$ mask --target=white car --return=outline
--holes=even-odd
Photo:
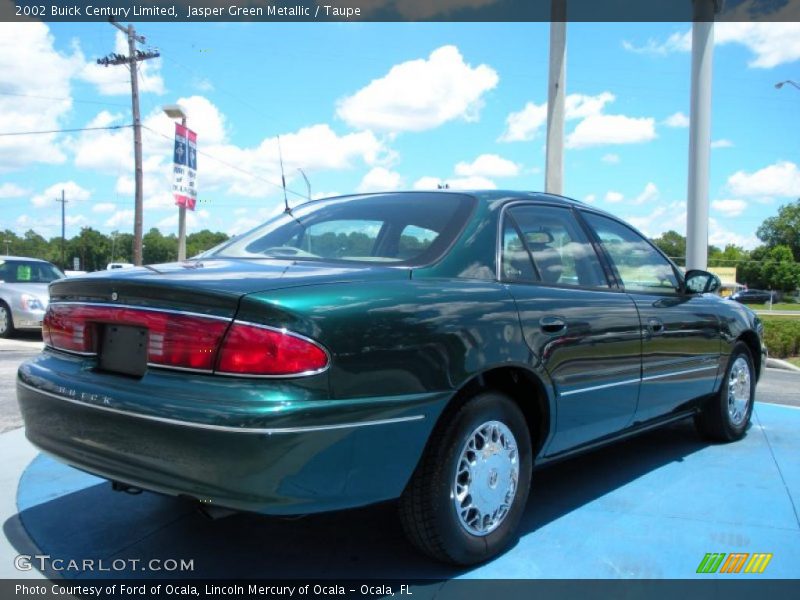
[[[16,330],[36,330],[41,329],[43,317],[49,302],[48,283],[66,276],[55,265],[40,259],[12,256],[0,256],[0,338],[10,337]]]

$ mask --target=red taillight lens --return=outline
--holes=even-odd
[[[105,324],[129,325],[147,328],[149,333],[148,362],[159,365],[212,371],[216,358],[216,353],[229,321],[199,316],[124,307],[82,305],[50,304],[43,323],[43,337],[46,344],[58,349],[87,354],[98,353],[99,327]]]
[[[222,373],[246,375],[285,376],[314,373],[322,370],[328,366],[328,355],[320,346],[311,341],[288,332],[235,322],[229,330],[223,342],[216,371]]]

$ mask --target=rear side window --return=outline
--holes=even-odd
[[[595,232],[613,263],[626,291],[666,293],[679,291],[679,283],[672,266],[667,259],[663,256],[644,238],[628,227],[612,219],[592,213],[583,213],[585,219]]]
[[[504,233],[503,269],[508,265],[522,272],[530,272],[519,266],[524,262],[524,253],[517,247],[521,243],[528,255],[528,261],[532,261],[532,271],[541,282],[547,284],[586,287],[608,287],[608,283],[593,247],[572,213],[569,209],[556,207],[528,205],[513,207],[506,212],[506,218],[517,231],[517,242],[508,228]]]

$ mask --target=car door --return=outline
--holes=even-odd
[[[546,453],[552,455],[621,430],[631,423],[637,404],[641,363],[640,351],[641,335],[638,313],[630,296],[610,288],[608,277],[590,240],[570,208],[535,204],[514,204],[504,209],[502,221],[501,276],[517,304],[525,339],[540,367],[546,371],[553,384],[556,397],[556,429]]]
[[[700,294],[683,293],[680,277],[673,265],[647,240],[627,225],[606,216],[583,210],[582,215],[596,235],[602,248],[607,254],[620,284],[637,306],[642,326],[642,384],[634,422],[643,422],[669,413],[696,399],[712,392],[715,386],[721,351],[720,324],[710,298]]]

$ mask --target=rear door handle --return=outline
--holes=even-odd
[[[660,320],[656,318],[649,318],[648,321],[648,329],[652,335],[659,335],[663,333],[665,328],[664,327],[664,323]]]
[[[543,331],[550,334],[559,333],[566,329],[566,321],[559,317],[545,316],[540,319],[539,323]]]

